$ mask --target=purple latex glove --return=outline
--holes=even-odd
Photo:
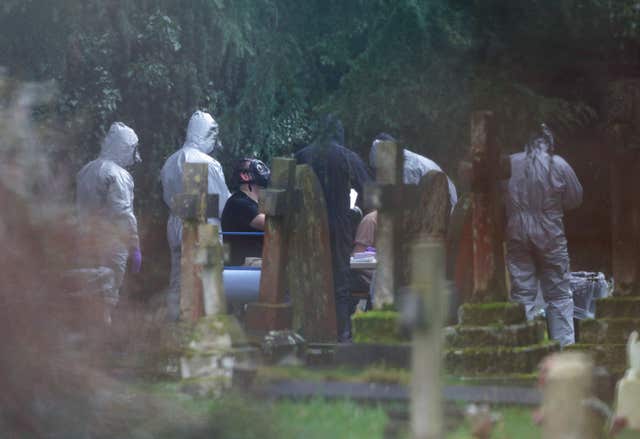
[[[139,248],[134,248],[130,250],[129,258],[130,256],[130,271],[133,273],[140,273],[141,269],[142,261],[142,256],[141,252]]]

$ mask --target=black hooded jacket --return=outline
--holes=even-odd
[[[344,140],[344,130],[340,120],[332,116],[328,116],[325,120],[316,139],[308,146],[299,151],[295,156],[298,163],[310,165],[318,178],[324,192],[327,209],[329,225],[333,234],[344,227],[350,227],[348,218],[350,207],[350,189],[353,188],[362,196],[364,185],[372,179],[365,164],[359,156],[343,146]]]

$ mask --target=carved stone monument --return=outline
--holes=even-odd
[[[616,390],[617,396],[616,415],[626,419],[626,423],[629,428],[640,431],[640,343],[638,340],[638,332],[634,331],[630,336],[627,345],[627,355],[629,368],[623,378],[618,382]]]

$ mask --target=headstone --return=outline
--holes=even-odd
[[[442,337],[441,332],[446,311],[445,275],[445,251],[442,239],[426,239],[420,236],[416,243],[412,245],[411,260],[412,292],[417,298],[417,306],[419,310],[414,326],[412,346],[411,399],[411,423],[412,439],[435,439],[444,437],[441,374],[442,352]]]
[[[267,333],[273,330],[287,329],[291,327],[291,304],[286,300],[287,282],[287,270],[290,227],[294,193],[295,171],[295,160],[288,158],[275,158],[272,165],[271,184],[269,188],[262,191],[260,198],[260,208],[266,215],[259,302],[248,304],[246,319],[247,328],[253,333]]]
[[[595,415],[591,406],[588,402],[593,399],[593,364],[589,356],[581,353],[565,353],[555,354],[547,359],[543,368],[544,377],[543,392],[543,402],[541,411],[542,421],[542,438],[573,438],[596,439],[602,436],[602,421]]]
[[[337,337],[336,314],[329,229],[326,206],[322,189],[318,180],[312,169],[307,165],[297,165],[296,170],[296,194],[290,226],[291,237],[289,242],[288,283],[293,309],[293,330],[299,333],[309,342],[319,343],[334,342]]]
[[[398,237],[399,230],[398,215],[398,209],[402,206],[398,201],[395,189],[402,184],[403,168],[403,149],[393,142],[384,141],[378,144],[376,155],[376,185],[369,186],[364,192],[370,207],[378,209],[378,214],[376,236],[376,255],[378,263],[376,271],[375,289],[374,294],[375,298],[374,305],[377,310],[394,304],[394,295],[398,285],[398,264],[395,256],[400,253],[399,249],[400,241]]]
[[[213,316],[226,314],[226,300],[223,288],[223,281],[222,277],[224,261],[224,252],[222,244],[219,239],[219,229],[217,225],[207,224],[200,224],[198,227],[198,246],[195,263],[200,266],[199,274],[203,296],[203,302],[204,312],[206,316]]]
[[[618,80],[609,84],[604,105],[605,126],[603,136],[607,149],[603,155],[609,161],[611,185],[610,189],[611,211],[613,295],[596,301],[594,318],[579,321],[578,342],[573,348],[587,351],[592,354],[597,365],[606,367],[611,374],[618,378],[625,372],[626,341],[630,334],[640,327],[640,254],[640,202],[634,191],[640,184],[640,78]]]
[[[615,284],[614,296],[640,295],[640,250],[637,244],[640,238],[640,202],[632,189],[640,186],[640,131],[637,126],[640,119],[640,79],[626,79],[610,83],[605,102],[605,116],[606,122],[604,135],[609,151],[611,174],[612,267]]]
[[[499,147],[496,142],[496,136],[493,112],[479,111],[472,114],[471,129],[471,195],[473,254],[473,283],[472,300],[477,301],[485,301],[504,300],[508,297],[506,284],[503,243],[503,230],[501,206],[501,196],[498,182],[510,176],[510,162],[508,157],[501,156]]]
[[[403,185],[399,195],[402,199],[403,209],[397,212],[397,219],[401,224],[399,231],[399,253],[396,259],[399,264],[397,285],[401,287],[409,285],[411,264],[410,258],[412,245],[419,236],[429,236],[443,239],[446,235],[451,208],[450,203],[447,177],[443,172],[429,171],[420,181],[419,185]]]
[[[180,309],[182,319],[192,322],[196,321],[205,314],[201,282],[196,261],[198,250],[198,229],[199,225],[205,224],[208,217],[218,217],[218,207],[217,194],[208,194],[208,165],[204,163],[185,163],[183,173],[183,185],[184,193],[174,197],[173,202],[174,206],[173,210],[182,220],[183,225],[182,236]]]
[[[460,163],[461,180],[468,183],[471,192],[459,200],[452,215],[447,246],[448,276],[454,279],[458,295],[464,302],[458,311],[458,325],[447,328],[445,332],[447,347],[445,354],[445,366],[449,373],[460,376],[506,377],[534,372],[542,358],[557,349],[556,343],[545,341],[545,324],[539,321],[527,322],[523,305],[508,301],[506,270],[504,260],[501,181],[510,176],[510,160],[508,156],[501,155],[495,137],[493,114],[487,110],[473,113],[471,123],[471,143],[468,162]]]
[[[625,418],[627,426],[632,429],[640,431],[640,342],[638,342],[638,332],[634,331],[630,336],[627,345],[627,355],[629,368],[623,378],[618,382],[616,390],[617,395],[616,414],[618,417]]]

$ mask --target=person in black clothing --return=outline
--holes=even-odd
[[[246,158],[239,161],[234,170],[231,183],[239,189],[229,198],[224,208],[221,220],[223,232],[264,232],[265,215],[258,210],[258,202],[260,190],[268,185],[271,170],[261,161],[256,159]],[[229,235],[224,238],[230,245],[230,263],[235,266],[243,265],[245,257],[262,257],[262,236],[253,236]]]
[[[351,308],[350,275],[350,267],[349,260],[353,244],[354,231],[350,215],[350,192],[351,188],[362,194],[365,183],[371,180],[367,167],[357,154],[344,147],[344,131],[341,121],[330,114],[323,120],[317,137],[312,143],[296,153],[295,157],[298,163],[310,165],[320,182],[325,197],[330,234],[338,333],[338,342],[351,342],[350,312]]]

